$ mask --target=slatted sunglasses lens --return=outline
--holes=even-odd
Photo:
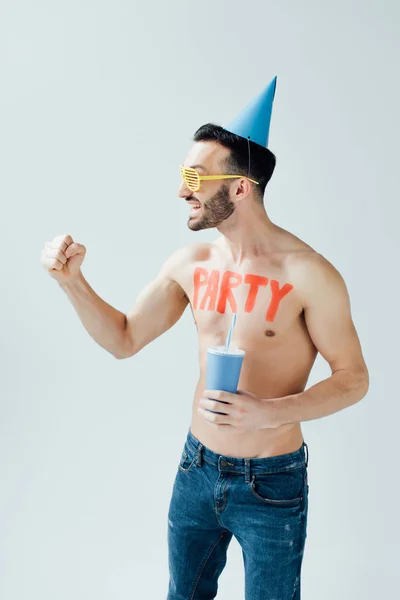
[[[196,191],[199,187],[200,182],[199,175],[195,169],[181,167],[181,175],[185,180],[187,185],[192,191]]]

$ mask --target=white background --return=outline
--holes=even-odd
[[[175,248],[218,236],[216,229],[193,233],[187,228],[188,207],[178,196],[179,166],[190,148],[193,132],[206,121],[225,125],[278,74],[269,143],[278,163],[266,193],[265,206],[272,221],[296,234],[329,259],[341,271],[350,292],[353,316],[370,374],[370,390],[362,402],[329,417],[304,423],[301,430],[309,447],[309,521],[302,575],[302,596],[307,600],[393,599],[398,588],[399,535],[398,401],[399,119],[399,4],[393,0],[319,2],[174,0],[170,2],[2,0],[0,7],[0,193],[2,213],[1,259],[0,504],[0,600],[164,599],[168,590],[167,516],[173,481],[190,422],[192,397],[198,375],[196,331],[189,308],[170,331],[129,360],[117,361],[88,336],[66,296],[40,265],[41,249],[57,234],[68,233],[88,248],[82,271],[98,295],[125,313]],[[241,549],[234,537],[219,584],[218,600],[241,600],[245,594]],[[319,356],[307,386],[329,376],[329,367]]]

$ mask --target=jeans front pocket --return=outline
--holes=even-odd
[[[195,463],[196,459],[196,454],[192,450],[188,448],[186,442],[183,450],[179,464],[179,469],[184,472],[189,472]]]
[[[304,495],[305,475],[304,471],[305,467],[301,466],[293,469],[281,471],[276,473],[261,473],[253,474],[250,484],[250,488],[253,494],[259,501],[272,506],[293,507],[300,505],[302,503]]]

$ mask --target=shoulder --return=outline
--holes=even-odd
[[[287,259],[287,267],[290,272],[298,277],[310,277],[314,278],[325,277],[341,277],[341,275],[336,267],[325,257],[323,255],[312,249],[307,248],[302,251],[298,251],[288,254]]]
[[[315,301],[326,299],[333,299],[332,296],[340,297],[347,303],[349,299],[346,284],[342,275],[339,271],[326,257],[314,250],[307,250],[291,253],[287,258],[287,274],[290,279],[297,290],[298,294],[302,300],[304,307],[311,304]]]
[[[178,279],[181,273],[183,268],[187,267],[190,264],[208,259],[212,250],[212,244],[207,242],[196,242],[178,248],[169,256],[162,266],[161,271],[164,275],[168,275],[173,279]]]

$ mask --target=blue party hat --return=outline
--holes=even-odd
[[[275,93],[277,76],[275,76],[273,80],[267,85],[263,91],[246,106],[234,120],[223,128],[228,131],[250,140],[264,147],[267,147],[268,141],[272,108]]]

